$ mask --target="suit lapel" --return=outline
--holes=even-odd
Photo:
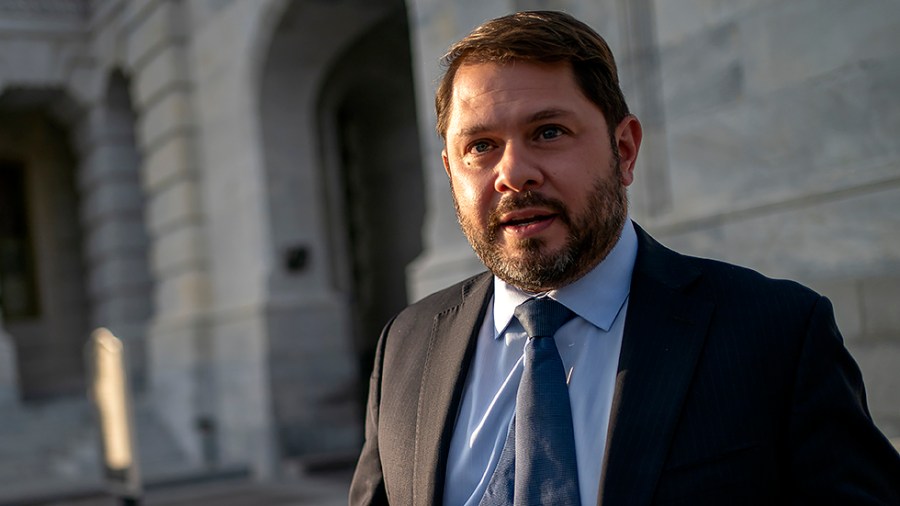
[[[413,476],[413,504],[431,505],[442,503],[446,463],[450,440],[475,342],[481,326],[490,296],[493,278],[488,273],[475,278],[463,286],[462,302],[435,315],[418,398],[415,452],[412,468]]]
[[[712,302],[687,295],[685,290],[701,273],[681,256],[662,247],[636,226],[639,238],[639,250],[634,272],[612,407],[603,475],[600,484],[600,504],[605,506],[649,504],[655,490],[693,373],[703,346],[714,306]]]

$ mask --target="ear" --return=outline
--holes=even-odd
[[[620,158],[620,172],[623,185],[628,186],[632,184],[634,180],[634,170],[643,135],[641,124],[635,115],[627,115],[619,124],[616,128],[615,137]]]
[[[442,161],[445,171],[447,175],[449,179],[451,177],[449,161],[446,148],[444,148],[441,153]]]

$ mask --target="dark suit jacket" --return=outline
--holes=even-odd
[[[639,248],[633,276],[609,429],[604,471],[600,479],[600,504],[605,506],[659,504],[900,504],[900,458],[870,419],[859,369],[843,346],[829,300],[793,282],[768,279],[753,271],[714,261],[684,256],[666,249],[638,228]],[[401,312],[386,326],[379,343],[366,416],[366,438],[351,489],[350,504],[436,505],[442,503],[449,444],[469,364],[492,291],[492,278],[487,272],[424,299]]]

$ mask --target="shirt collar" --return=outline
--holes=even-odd
[[[606,258],[584,276],[561,289],[549,291],[547,295],[561,303],[581,317],[602,330],[608,331],[629,294],[632,274],[637,253],[637,238],[632,221],[627,219],[619,239]],[[499,338],[512,319],[515,308],[523,302],[537,294],[523,291],[501,280],[495,276],[493,309],[495,338]]]

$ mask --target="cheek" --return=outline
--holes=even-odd
[[[455,177],[452,181],[453,188],[458,204],[464,212],[483,211],[483,208],[488,205],[491,195],[490,188],[479,182],[473,178]]]

